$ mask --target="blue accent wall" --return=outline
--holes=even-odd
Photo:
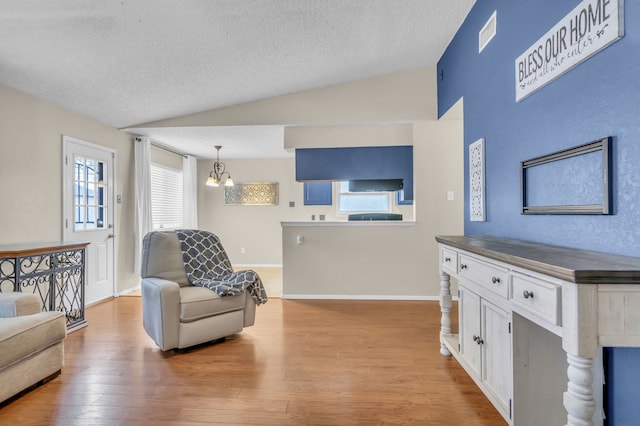
[[[468,203],[465,210],[465,235],[492,235],[640,257],[640,1],[630,0],[625,1],[625,36],[520,102],[515,101],[515,59],[579,4],[579,0],[478,0],[438,63],[438,112],[441,117],[459,98],[464,97],[465,200],[468,200],[468,144],[485,137],[486,222],[469,222]],[[589,142],[607,136],[613,136],[613,216],[520,215],[520,190],[519,169],[521,161]],[[626,404],[622,396],[640,402],[640,349],[614,349],[606,349],[609,361],[607,383],[608,425],[637,424],[640,414],[640,404]],[[494,11],[497,11],[497,35],[482,52],[478,54],[478,33]]]

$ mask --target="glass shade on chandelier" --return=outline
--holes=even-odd
[[[225,164],[219,161],[219,152],[222,146],[217,145],[215,147],[217,151],[217,157],[212,169],[207,179],[206,184],[208,186],[218,187],[224,181],[224,186],[230,187],[234,186],[230,173],[226,171],[226,167]]]

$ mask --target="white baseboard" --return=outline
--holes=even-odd
[[[284,294],[280,297],[283,299],[300,300],[405,300],[428,301],[439,301],[439,296],[426,296],[404,295],[399,296],[397,295],[335,295],[313,294]],[[457,301],[457,297],[453,299]]]

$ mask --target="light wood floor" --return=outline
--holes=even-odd
[[[300,301],[273,299],[257,309],[256,325],[220,343],[200,346],[191,350],[160,352],[142,329],[140,297],[122,297],[87,308],[89,326],[68,335],[65,344],[65,366],[60,376],[0,408],[0,425],[210,425],[505,425],[504,421],[454,359],[438,355],[439,308],[436,302],[404,301]]]

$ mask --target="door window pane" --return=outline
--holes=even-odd
[[[104,183],[106,180],[104,163],[98,160],[83,157],[76,155],[74,158],[74,231],[87,230],[104,229],[106,226],[106,199],[104,189]]]

